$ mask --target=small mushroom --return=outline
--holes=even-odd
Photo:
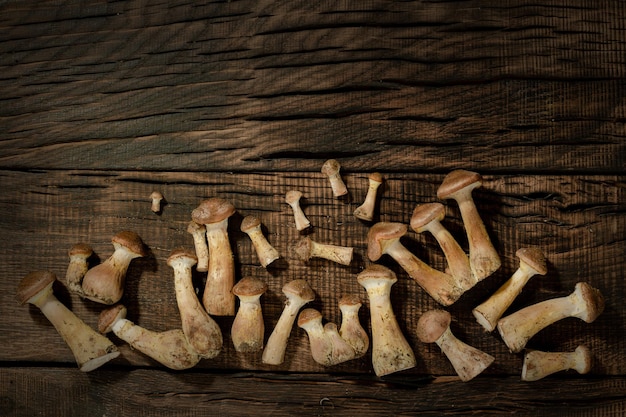
[[[123,294],[127,270],[131,261],[136,258],[147,256],[148,252],[143,242],[137,233],[130,231],[122,231],[113,236],[112,241],[114,248],[113,254],[102,263],[88,270],[85,275],[82,282],[82,289],[85,297],[93,301],[110,305],[119,301]]]
[[[481,373],[494,362],[494,357],[476,348],[465,343],[454,336],[450,329],[451,316],[449,312],[442,310],[436,309],[425,312],[420,318],[417,324],[417,335],[420,340],[425,343],[436,343],[449,360],[458,375],[462,381],[469,381]]]
[[[296,256],[302,261],[307,262],[312,258],[322,258],[344,265],[350,265],[353,255],[353,249],[354,248],[320,243],[313,240],[309,237],[302,237],[296,244],[293,249]]]
[[[400,238],[407,232],[408,227],[402,223],[380,222],[372,226],[367,234],[368,246],[367,253],[370,261],[377,261],[384,254],[391,256],[430,296],[442,305],[450,305],[459,299],[463,292],[452,276],[432,268],[421,260],[402,245]]]
[[[517,249],[516,255],[519,259],[519,267],[511,277],[489,298],[484,302],[472,310],[473,314],[480,325],[490,332],[495,330],[498,321],[516,298],[531,277],[537,274],[544,275],[547,273],[546,259],[541,250],[535,247]]]
[[[267,289],[267,285],[259,279],[251,277],[245,277],[237,282],[233,288],[233,292],[239,299],[239,307],[231,328],[231,338],[237,352],[256,352],[263,349],[265,327],[264,326],[263,314],[260,299]]]
[[[562,319],[569,317],[578,318],[588,323],[593,322],[604,310],[604,299],[600,291],[583,282],[579,282],[572,293],[567,296],[550,299],[528,306],[509,315],[499,320],[497,326],[499,332],[503,340],[512,353],[520,352],[534,335],[546,327]]]
[[[195,250],[198,261],[195,269],[199,272],[207,272],[209,263],[209,253],[205,226],[197,223],[192,220],[188,223],[187,232],[192,235]]]
[[[300,205],[300,201],[303,195],[301,191],[292,190],[287,192],[285,197],[285,201],[292,209],[295,222],[296,228],[299,232],[303,232],[311,227],[311,223],[305,215]]]
[[[450,274],[455,278],[457,285],[465,291],[471,289],[477,282],[471,270],[469,259],[463,250],[455,239],[451,234],[441,223],[445,216],[445,208],[443,204],[439,203],[429,203],[419,205],[414,209],[410,223],[412,229],[417,233],[430,232],[439,244],[446,258]]]
[[[93,255],[93,250],[90,245],[83,243],[77,243],[68,250],[69,262],[65,277],[65,284],[68,290],[83,297],[82,281],[89,267],[88,260]]]
[[[340,175],[340,165],[338,161],[334,159],[328,159],[322,166],[321,172],[328,177],[334,197],[340,197],[348,194],[347,188]]]
[[[161,192],[155,190],[151,193],[150,197],[151,201],[151,210],[155,213],[160,213],[162,208],[162,203],[164,199],[164,198]]]
[[[268,339],[262,355],[262,362],[266,364],[275,365],[279,365],[283,363],[288,340],[290,333],[299,311],[304,305],[315,299],[315,293],[306,281],[301,279],[297,279],[286,283],[281,289],[287,298],[282,312],[280,317]]]
[[[261,222],[259,218],[255,216],[249,215],[244,218],[240,226],[241,231],[247,234],[251,240],[261,264],[265,268],[280,257],[278,252],[268,241],[263,234],[261,226]]]
[[[390,298],[392,285],[397,281],[395,273],[382,265],[372,264],[357,275],[357,281],[366,290],[369,300],[372,340],[372,363],[375,374],[381,376],[401,371],[415,367],[416,363],[414,352],[401,331],[392,307]]]
[[[117,348],[108,338],[99,334],[79,318],[56,298],[53,292],[53,285],[56,280],[56,274],[46,271],[36,271],[28,274],[24,277],[18,286],[15,299],[22,305],[28,303],[37,306],[55,328],[72,352],[80,371],[88,372],[98,368],[107,362],[117,357],[120,353]]]
[[[118,304],[102,311],[99,318],[98,328],[101,333],[105,334],[112,331],[117,337],[126,342],[133,348],[141,352],[167,367],[174,370],[180,370],[192,368],[200,361],[200,357],[188,341],[185,335],[181,329],[174,329],[161,332],[157,332],[146,329],[126,319],[127,310],[125,306]]]
[[[331,366],[339,364],[355,358],[355,353],[351,346],[341,337],[337,328],[336,324],[329,322],[322,326],[322,314],[318,311],[311,308],[307,308],[302,311],[298,318],[298,326],[307,332],[309,340],[310,348],[313,359],[318,363],[324,366]]]
[[[479,281],[489,276],[499,268],[501,263],[500,258],[488,235],[484,224],[479,214],[472,197],[472,190],[482,185],[482,176],[474,172],[463,170],[454,170],[447,175],[437,191],[438,199],[453,199],[457,202],[463,221],[468,239],[470,264],[475,278]]]
[[[555,373],[572,369],[576,371],[580,374],[586,374],[591,370],[592,364],[592,355],[589,349],[585,345],[580,345],[572,352],[545,352],[537,350],[527,350],[525,354],[524,359],[521,377],[522,381],[536,381]]]
[[[377,172],[370,174],[368,178],[368,190],[363,204],[356,208],[354,212],[354,216],[362,220],[367,221],[373,221],[376,204],[377,191],[383,181],[383,178],[381,174]]]
[[[197,208],[193,210],[191,215],[194,222],[205,225],[209,256],[208,272],[202,301],[205,308],[209,314],[219,316],[230,316],[235,314],[235,297],[232,293],[232,288],[235,282],[234,259],[228,235],[228,218],[235,213],[235,207],[229,202],[220,198],[211,198],[201,202]]]
[[[355,357],[362,357],[367,351],[369,347],[369,337],[359,321],[359,311],[362,304],[360,298],[355,295],[346,295],[341,297],[338,303],[342,318],[339,333],[342,338],[352,347],[355,353]]]
[[[218,355],[222,348],[223,340],[221,331],[218,325],[208,314],[202,306],[195,292],[192,279],[192,267],[197,263],[197,257],[193,252],[182,248],[172,250],[167,260],[167,265],[173,268],[176,299],[182,322],[182,330],[191,345],[200,357],[209,359]]]

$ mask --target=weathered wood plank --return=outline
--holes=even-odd
[[[191,236],[184,231],[192,210],[205,197],[219,196],[230,200],[239,209],[229,226],[238,277],[255,276],[267,281],[270,291],[262,298],[268,336],[278,317],[284,301],[279,288],[290,279],[306,278],[317,292],[317,300],[310,305],[322,311],[326,320],[340,322],[337,300],[344,292],[366,297],[354,276],[368,264],[365,237],[369,227],[351,215],[364,198],[367,182],[365,173],[343,175],[352,195],[349,202],[333,199],[327,179],[320,173],[233,174],[221,173],[103,172],[77,171],[0,172],[4,191],[0,197],[0,229],[5,237],[0,244],[0,272],[5,278],[0,283],[0,342],[4,347],[0,361],[72,364],[71,354],[56,333],[35,308],[18,306],[12,297],[18,282],[28,271],[46,269],[64,277],[67,262],[66,252],[72,244],[82,240],[92,244],[100,260],[111,254],[110,236],[124,228],[138,232],[152,251],[149,257],[131,263],[124,302],[129,306],[129,318],[150,329],[163,330],[180,326],[174,295],[171,269],[164,262],[172,249],[179,246],[192,247]],[[549,276],[533,278],[511,310],[537,301],[569,294],[577,281],[587,281],[601,290],[607,299],[606,312],[592,325],[573,319],[565,320],[540,333],[531,342],[532,347],[550,350],[573,349],[580,343],[588,344],[596,356],[594,375],[624,375],[623,353],[626,347],[623,327],[626,317],[620,301],[624,299],[623,255],[626,251],[625,180],[624,176],[498,176],[486,176],[484,187],[475,191],[475,198],[504,263],[500,270],[449,308],[455,318],[453,329],[466,341],[496,356],[496,362],[485,374],[519,375],[522,356],[510,354],[498,336],[484,333],[469,311],[498,287],[518,267],[514,254],[519,247],[530,245],[542,247],[549,261]],[[414,325],[423,312],[438,306],[391,260],[384,257],[381,262],[398,272],[399,280],[394,289],[394,303],[397,315],[420,361],[409,374],[449,375],[454,372],[437,347],[418,342]],[[436,190],[444,175],[388,173],[381,192],[379,220],[408,223],[412,211],[417,203],[436,201]],[[307,265],[295,259],[289,248],[299,238],[290,208],[283,202],[286,190],[299,189],[305,193],[304,210],[315,227],[311,237],[317,241],[355,247],[355,260],[349,268],[316,259]],[[225,336],[225,351],[213,360],[202,361],[199,367],[206,368],[323,372],[327,370],[311,360],[305,332],[298,328],[293,329],[285,364],[277,367],[260,364],[260,355],[236,355],[229,338],[231,318],[217,318]],[[261,216],[269,241],[278,248],[284,259],[268,271],[260,267],[247,236],[238,230],[242,218],[250,213]],[[444,259],[432,238],[411,232],[402,240],[410,249],[437,268],[444,268]],[[95,325],[101,307],[70,294],[59,284],[59,297],[91,325]],[[447,226],[465,247],[466,243],[462,223],[455,205],[448,202]],[[337,372],[372,373],[367,357],[331,368]],[[168,201],[160,217],[150,211],[149,195],[153,188],[161,189]],[[152,366],[156,363],[124,347],[124,356],[117,363]],[[369,320],[364,307],[361,317],[366,324]],[[197,283],[201,288],[203,276],[199,274]]]

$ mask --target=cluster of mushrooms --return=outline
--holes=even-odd
[[[94,251],[88,244],[76,244],[69,251],[69,262],[64,283],[69,290],[85,298],[108,306],[100,314],[97,332],[56,299],[52,287],[57,277],[50,271],[31,272],[19,283],[16,299],[37,306],[55,327],[73,352],[80,370],[87,372],[97,368],[121,353],[105,335],[109,332],[170,369],[180,370],[193,367],[202,359],[214,358],[221,352],[223,343],[222,331],[211,316],[235,316],[231,329],[231,339],[237,352],[262,352],[262,362],[271,365],[283,364],[288,338],[295,323],[307,333],[312,359],[321,365],[331,366],[364,356],[370,348],[370,337],[359,321],[360,297],[351,293],[340,298],[341,323],[324,322],[321,312],[304,306],[315,299],[315,292],[306,280],[294,279],[281,288],[286,298],[283,310],[266,342],[261,298],[268,288],[262,280],[250,277],[235,280],[234,259],[228,236],[228,219],[237,209],[229,202],[220,198],[208,198],[192,211],[187,231],[193,237],[193,249],[178,248],[171,251],[166,264],[173,269],[176,297],[181,319],[181,328],[160,332],[151,331],[126,319],[126,307],[121,304],[127,268],[133,259],[147,255],[147,249],[139,236],[131,231],[118,232],[112,239],[114,253],[100,264],[89,269],[88,259]],[[456,200],[466,232],[469,249],[468,255],[442,223],[445,217],[445,206],[439,202],[419,204],[411,215],[410,226],[416,233],[430,232],[441,248],[447,263],[446,271],[436,270],[421,260],[400,242],[410,227],[404,223],[380,222],[372,224],[367,235],[367,256],[372,263],[356,275],[357,281],[367,292],[370,315],[372,368],[378,377],[415,367],[416,358],[397,321],[390,300],[392,286],[397,281],[396,274],[386,266],[375,263],[384,255],[391,257],[424,291],[443,307],[452,305],[467,291],[496,271],[502,264],[472,199],[472,190],[482,185],[482,178],[478,173],[457,169],[447,175],[437,191],[437,198]],[[489,333],[497,329],[510,352],[521,352],[532,337],[546,327],[566,317],[576,317],[590,324],[603,312],[604,301],[600,291],[581,281],[568,296],[546,300],[503,316],[531,277],[548,273],[545,256],[537,247],[518,249],[519,268],[496,292],[472,311],[478,323]],[[493,363],[494,357],[456,338],[450,330],[451,314],[442,308],[425,312],[417,322],[417,336],[423,343],[436,343],[447,357],[461,380],[466,382],[477,376]],[[521,379],[533,381],[562,370],[574,369],[580,373],[589,372],[591,365],[590,349],[582,345],[572,352],[548,352],[526,349]],[[317,242],[304,234],[312,226],[300,206],[301,192],[293,190],[286,193],[285,202],[292,208],[296,229],[304,235],[293,248],[294,255],[305,262],[316,256],[347,266],[352,262],[353,248]],[[263,235],[260,219],[251,215],[242,219],[241,230],[249,236],[261,265],[266,268],[281,256]],[[373,222],[378,189],[384,180],[380,173],[369,175],[368,190],[364,202],[354,212],[354,216],[366,222]],[[333,195],[339,199],[348,193],[337,160],[327,160],[321,170],[328,176]],[[197,271],[206,273],[205,289],[200,300],[191,281],[194,266]],[[160,212],[163,196],[157,192],[151,195],[153,212]]]

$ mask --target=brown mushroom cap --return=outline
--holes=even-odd
[[[114,235],[111,240],[113,244],[117,244],[123,246],[131,252],[141,257],[147,256],[148,252],[142,240],[138,234],[132,231],[121,231]]]
[[[34,297],[50,287],[56,279],[56,275],[49,271],[35,271],[27,274],[18,285],[15,298],[20,304],[24,304]]]
[[[392,284],[396,282],[397,280],[396,274],[390,269],[382,265],[376,264],[371,264],[357,275],[357,281],[363,286],[370,282],[385,280],[391,281]]]
[[[383,181],[383,175],[378,172],[373,172],[368,175],[368,179],[378,183],[382,183]]]
[[[234,205],[228,201],[220,198],[210,198],[201,202],[199,206],[194,209],[191,214],[192,220],[200,224],[210,224],[217,223],[231,216],[236,211]]]
[[[291,204],[295,203],[300,200],[303,194],[299,191],[295,190],[292,190],[287,192],[285,196],[285,200],[287,204]]]
[[[300,327],[314,321],[318,321],[321,323],[323,315],[318,310],[311,308],[306,308],[299,313],[297,324]]]
[[[267,288],[267,284],[263,281],[257,278],[251,277],[245,277],[240,280],[233,286],[232,291],[236,296],[252,296],[261,295],[266,292]]]
[[[255,216],[251,215],[245,217],[242,221],[240,228],[242,232],[246,233],[248,231],[261,225],[261,222],[259,218]]]
[[[592,354],[590,350],[587,346],[583,345],[579,345],[574,351],[579,355],[580,360],[580,364],[576,369],[580,374],[584,374],[588,373],[591,369],[593,364],[593,359]]]
[[[410,222],[410,226],[415,232],[420,233],[424,231],[426,226],[433,221],[442,221],[445,216],[445,208],[443,204],[436,202],[432,203],[420,204],[414,210]]]
[[[297,279],[289,282],[285,284],[282,288],[283,293],[287,296],[294,296],[298,297],[307,302],[313,301],[315,298],[315,293],[306,281],[302,279]]]
[[[188,224],[187,228],[187,232],[191,234],[198,232],[204,233],[206,230],[206,226],[205,228],[204,224],[199,224],[192,220]]]
[[[181,260],[191,265],[197,264],[197,257],[194,251],[192,251],[186,248],[174,248],[171,252],[167,260],[167,265],[171,267],[176,260]]]
[[[437,197],[444,200],[454,193],[466,187],[480,185],[482,184],[482,177],[479,173],[459,169],[451,172],[446,176],[437,191]]]
[[[339,299],[338,304],[340,307],[343,306],[361,306],[362,304],[360,297],[356,295],[352,294],[347,294],[349,295],[344,295]]]
[[[547,272],[547,265],[545,257],[542,251],[535,247],[529,247],[527,248],[521,248],[516,251],[516,256],[522,261],[528,265],[540,275],[545,275]]]
[[[604,298],[598,289],[593,288],[588,284],[584,282],[578,282],[575,287],[575,291],[583,301],[585,304],[585,308],[581,316],[577,316],[588,323],[592,322],[604,311],[605,305]]]
[[[98,322],[98,330],[101,334],[105,334],[111,331],[112,327],[117,321],[126,318],[127,310],[125,306],[121,304],[117,304],[107,309],[103,310],[100,314]]]
[[[340,165],[338,161],[334,159],[329,159],[322,165],[321,172],[326,175],[329,176],[336,174],[340,169]]]
[[[398,239],[406,233],[408,229],[407,225],[400,223],[384,222],[380,222],[373,225],[368,232],[367,238],[368,244],[367,255],[370,260],[375,261],[379,259],[382,255],[382,249],[381,240]]]
[[[312,247],[313,243],[309,237],[304,237],[299,240],[293,248],[293,251],[297,258],[305,262],[309,260],[311,256]]]
[[[444,310],[438,309],[426,311],[419,319],[417,325],[417,335],[420,340],[425,343],[432,343],[438,340],[450,325],[451,319],[450,313]]]
[[[68,252],[68,256],[72,257],[75,256],[81,256],[86,258],[90,257],[93,253],[93,249],[90,245],[83,243],[79,243],[74,245],[70,248]]]
[[[155,190],[155,191],[152,192],[150,196],[151,199],[160,200],[161,200],[164,198],[161,192]]]

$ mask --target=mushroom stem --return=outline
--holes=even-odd
[[[260,262],[263,267],[266,267],[280,257],[278,252],[268,241],[262,232],[261,222],[256,216],[246,216],[241,223],[241,230],[248,235],[252,242]]]
[[[366,196],[364,200],[363,204],[356,208],[354,212],[354,216],[362,220],[367,221],[373,221],[376,204],[377,191],[382,183],[383,179],[381,174],[376,172],[369,175],[368,180],[368,188]]]
[[[311,223],[305,215],[303,211],[300,206],[300,200],[302,197],[302,192],[293,190],[286,193],[285,202],[292,208],[296,229],[301,232],[305,231],[311,227]]]
[[[588,323],[593,322],[602,312],[604,308],[604,300],[600,292],[586,283],[580,282],[575,285],[575,290],[568,296],[549,299],[524,308],[499,320],[497,326],[499,333],[511,352],[515,353],[521,351],[529,340],[537,333],[546,327],[562,319],[569,317],[576,317]]]
[[[231,328],[231,338],[237,352],[256,352],[263,349],[264,337],[265,330],[262,310],[260,299],[267,289],[267,285],[263,281],[251,277],[247,277],[240,280],[233,288],[233,293],[240,299],[239,307]]]
[[[344,265],[350,265],[353,255],[353,248],[321,243],[315,241],[308,237],[304,237],[298,241],[294,249],[296,256],[301,260],[306,262],[310,260],[310,258],[322,258]]]
[[[208,272],[209,256],[208,245],[206,235],[206,229],[203,224],[199,224],[193,221],[190,221],[186,231],[192,235],[197,260],[196,270],[199,272]]]
[[[162,201],[164,198],[161,192],[157,191],[153,191],[150,196],[151,200],[151,210],[155,213],[159,213],[161,210],[161,205]]]
[[[227,232],[228,218],[217,223],[205,225],[209,252],[209,267],[205,289],[203,295],[203,303],[208,313],[216,315],[235,315],[235,297],[231,291],[234,284],[234,259]]]
[[[45,271],[38,271],[27,274],[18,286],[16,299],[22,304],[29,303],[39,308],[44,315],[55,328],[72,352],[80,371],[89,372],[101,366],[107,362],[117,357],[120,353],[115,345],[106,337],[96,332],[57,299],[53,292],[53,287],[56,277],[53,273]]]
[[[546,352],[535,350],[529,350],[525,353],[521,377],[522,381],[536,381],[555,373],[572,369],[576,370],[580,374],[585,374],[590,371],[592,364],[592,356],[590,351],[585,345],[580,345],[572,352]]]
[[[323,174],[327,175],[330,183],[333,194],[336,197],[340,197],[346,195],[348,192],[347,188],[340,175],[340,166],[339,162],[334,159],[328,159],[323,165],[321,171]]]
[[[73,292],[83,297],[82,281],[89,268],[88,259],[93,253],[93,249],[87,244],[80,243],[72,246],[68,252],[69,262],[65,277],[65,283],[69,291]]]
[[[325,333],[322,321],[323,315],[318,311],[311,308],[306,308],[299,313],[297,325],[306,332],[309,340],[309,348],[314,361],[324,366],[329,366],[332,362],[332,347],[328,335]]]
[[[358,296],[343,296],[339,301],[339,308],[342,316],[341,325],[339,332],[340,336],[352,347],[355,352],[355,357],[361,357],[366,353],[369,347],[369,337],[359,321],[359,311],[362,304]]]

